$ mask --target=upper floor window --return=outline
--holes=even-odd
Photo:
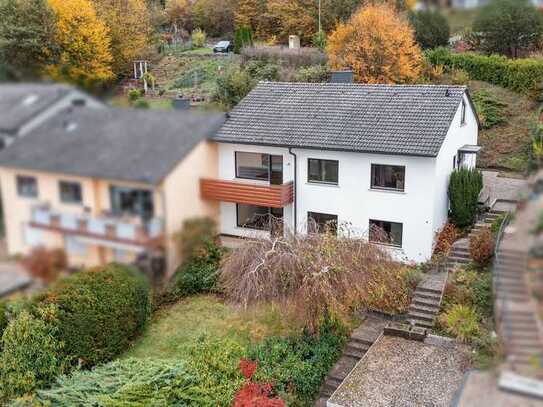
[[[462,100],[461,109],[461,125],[465,125],[466,123],[466,105],[465,100]]]
[[[81,184],[78,182],[74,182],[60,181],[59,184],[60,200],[64,203],[74,203],[78,204],[82,202],[82,193]]]
[[[382,165],[378,164],[371,164],[371,189],[385,189],[399,191],[404,191],[405,187],[405,167],[403,166]]]
[[[308,231],[311,232],[323,233],[324,232],[330,232],[336,234],[338,225],[338,219],[337,215],[313,212],[308,212]]]
[[[308,182],[315,183],[338,184],[338,172],[339,162],[335,160],[314,159],[310,158],[308,160]]]
[[[273,155],[260,153],[244,152],[235,152],[236,178],[248,179],[266,181],[270,182],[272,184],[283,184],[283,157],[280,155]]]
[[[110,186],[111,210],[115,215],[120,215],[125,214],[139,216],[143,219],[151,219],[154,215],[154,210],[153,193],[149,190],[129,188],[128,187]]]
[[[38,196],[38,191],[37,180],[35,177],[25,176],[17,176],[16,181],[17,179],[17,189],[18,195],[22,197],[35,198]]]
[[[369,224],[369,238],[370,242],[382,244],[386,244],[398,247],[402,247],[403,229],[403,224],[399,223],[378,220],[374,220],[370,219]]]

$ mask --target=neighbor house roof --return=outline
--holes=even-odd
[[[326,83],[296,83],[262,82],[232,110],[229,119],[215,137],[215,141],[280,146],[426,156],[437,156],[466,90],[464,86],[432,85],[381,85]]]
[[[55,116],[22,138],[18,139],[7,149],[0,152],[0,166],[90,177],[141,182],[151,184],[158,184],[192,149],[198,143],[214,134],[224,122],[224,114],[214,113],[139,110],[133,109],[97,109],[71,108]]]
[[[71,92],[72,88],[66,85],[56,84],[25,83],[17,84],[5,83],[7,84],[0,84],[0,133],[16,133],[20,127]]]

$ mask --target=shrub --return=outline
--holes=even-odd
[[[396,262],[383,249],[360,238],[339,237],[333,233],[311,233],[306,235],[267,238],[248,241],[235,251],[223,262],[220,275],[220,286],[228,298],[237,303],[245,305],[261,302],[277,302],[312,332],[315,332],[326,314],[343,322],[347,321],[353,308],[365,306],[387,312],[404,312],[409,304],[410,289],[404,275],[409,271],[406,266]]]
[[[252,33],[251,28],[247,27],[240,27],[235,31],[234,40],[234,52],[239,55],[241,51],[244,47],[248,47],[253,45]]]
[[[219,264],[224,253],[224,249],[216,245],[211,242],[207,242],[202,250],[202,252],[180,267],[172,276],[166,296],[163,300],[171,302],[183,297],[190,295],[215,291],[217,287],[218,272]]]
[[[140,109],[149,109],[150,107],[150,105],[148,101],[144,99],[138,99],[133,103],[133,107]]]
[[[225,71],[223,75],[217,78],[217,88],[215,96],[215,100],[224,106],[229,109],[236,105],[251,91],[256,84],[256,81],[250,76],[248,72],[239,68],[231,67]]]
[[[0,301],[0,353],[1,351],[1,341],[2,335],[4,330],[8,324],[8,307],[6,302],[4,301]]]
[[[192,33],[191,37],[192,45],[193,48],[202,48],[205,46],[206,40],[207,37],[205,32],[199,28],[196,28]]]
[[[235,395],[233,406],[236,407],[286,407],[284,401],[278,398],[272,398],[272,385],[268,383],[264,384],[254,383],[252,379],[257,368],[257,364],[243,359],[240,362],[240,371],[247,381],[244,385]]]
[[[277,81],[279,78],[279,66],[275,64],[266,63],[261,61],[255,60],[250,60],[245,65],[245,69],[249,74],[252,78],[258,81]]]
[[[494,253],[495,243],[495,238],[490,229],[485,228],[472,235],[470,239],[469,246],[469,250],[470,256],[474,262],[478,265],[482,267],[488,264],[492,257]]]
[[[273,383],[278,394],[290,405],[311,405],[318,392],[321,384],[331,368],[341,355],[347,336],[345,329],[327,320],[321,328],[318,336],[311,336],[306,334],[286,338],[276,337],[269,338],[260,343],[252,345],[248,352],[248,357],[258,363],[258,369],[255,374],[254,378],[260,382]]]
[[[67,260],[65,252],[61,249],[48,249],[44,247],[36,247],[26,256],[22,259],[22,263],[25,269],[35,278],[37,278],[47,283],[49,283],[57,279],[61,272],[67,268]]]
[[[450,32],[450,27],[447,19],[443,15],[436,11],[430,10],[422,10],[415,13],[410,13],[410,21],[415,30],[415,37],[422,49],[435,48],[441,46],[446,46],[449,44]]]
[[[441,316],[441,322],[445,327],[448,332],[461,341],[466,343],[478,336],[480,332],[479,322],[479,316],[473,308],[463,305],[453,305],[446,313]]]
[[[284,66],[297,68],[318,65],[324,65],[326,62],[326,57],[322,51],[317,48],[302,47],[298,49],[294,49],[278,46],[256,46],[252,47],[247,47],[242,50],[243,61],[254,60],[259,60],[266,63],[270,63]]]
[[[58,336],[65,343],[64,353],[74,360],[78,360],[85,366],[92,366],[110,359],[126,350],[132,338],[141,332],[150,314],[149,285],[144,275],[132,268],[114,264],[77,273],[56,283],[51,289],[35,298],[37,304],[55,304],[59,310],[58,317],[59,321]]]
[[[448,255],[448,254],[454,243],[460,236],[460,232],[453,223],[447,223],[437,235],[435,244],[434,249],[434,254],[439,255]]]
[[[470,79],[469,75],[465,70],[461,69],[453,69],[451,73],[451,80],[454,85],[467,85]]]
[[[2,337],[2,354],[0,360],[0,401],[30,393],[39,387],[45,386],[51,383],[55,377],[64,371],[66,364],[62,354],[62,343],[57,338],[57,308],[50,305],[45,307],[39,307],[36,311],[37,317],[26,311],[21,312],[17,318],[8,323]]]
[[[174,239],[177,245],[177,254],[185,261],[190,261],[193,257],[198,256],[201,251],[206,249],[207,243],[214,240],[217,234],[215,222],[210,218],[202,217],[200,218],[194,218],[185,220],[180,231],[175,235]]]
[[[497,53],[516,58],[519,55],[519,51],[532,49],[538,46],[543,36],[543,17],[538,9],[531,4],[529,0],[494,0],[480,10],[473,24],[473,30],[480,39],[480,46],[481,50],[487,53]]]
[[[494,304],[492,290],[492,272],[485,272],[483,273],[478,273],[478,278],[471,284],[472,296],[472,303],[478,313],[484,317],[489,318],[493,316]]]
[[[454,53],[446,48],[437,48],[437,49],[426,51],[426,58],[434,65],[442,65],[446,67],[450,70],[459,69],[465,70],[469,75],[472,80],[484,81],[496,85],[521,93],[528,94],[532,94],[540,89],[540,85],[543,81],[543,61],[539,59],[532,59],[528,58],[524,59],[510,60],[505,57],[496,55],[486,56],[473,53]]]
[[[321,65],[315,65],[317,66],[304,67],[300,68],[295,72],[293,76],[292,81],[297,82],[302,82],[319,83],[323,82],[326,83],[330,81],[330,71],[327,66]]]
[[[454,224],[459,227],[465,227],[471,225],[477,215],[478,209],[478,198],[483,185],[482,173],[476,169],[467,169],[463,168],[453,171],[450,178],[448,192],[450,203],[450,212],[451,218]]]
[[[500,215],[493,221],[490,229],[493,234],[496,235],[498,234],[502,226],[502,225],[506,218],[506,216],[507,215],[504,214]]]
[[[142,95],[142,91],[139,89],[130,89],[128,92],[128,97],[129,101],[133,103],[134,102],[139,99]]]
[[[489,129],[506,121],[506,112],[507,104],[501,101],[495,96],[488,91],[483,90],[472,93],[472,98],[476,108],[481,125],[485,129]]]

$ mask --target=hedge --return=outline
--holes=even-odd
[[[0,301],[0,341],[4,330],[8,324],[7,309],[7,303],[4,301]],[[0,345],[0,351],[1,349],[1,343]]]
[[[453,171],[450,178],[448,190],[448,194],[450,202],[450,213],[451,219],[455,225],[461,228],[471,225],[475,219],[478,211],[478,198],[483,186],[483,179],[482,174],[479,170],[462,168]]]
[[[509,59],[503,56],[495,55],[487,56],[474,53],[455,53],[445,47],[441,47],[433,50],[426,51],[426,58],[434,65],[442,65],[450,69],[462,69],[469,73],[471,79],[483,81],[509,89],[524,94],[532,94],[540,90],[543,83],[543,60],[530,58],[522,59]]]
[[[34,299],[38,305],[53,304],[58,307],[59,337],[65,344],[64,353],[75,362],[88,367],[111,359],[126,350],[131,340],[142,331],[150,314],[151,308],[149,286],[145,276],[136,269],[116,264],[109,265],[80,272],[60,281],[43,294]]]

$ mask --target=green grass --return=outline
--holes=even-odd
[[[205,48],[201,48],[189,50],[183,52],[178,55],[182,56],[199,55],[212,55],[213,53],[213,49],[211,48],[203,47]]]
[[[253,341],[258,341],[270,336],[287,335],[294,332],[295,328],[288,326],[280,310],[269,307],[253,307],[249,310],[245,310],[226,304],[216,297],[211,295],[201,295],[187,298],[171,306],[158,311],[150,322],[146,331],[123,356],[140,358],[179,359],[186,357],[186,346],[192,344],[203,335],[231,339],[244,346]]]
[[[149,104],[150,109],[154,109],[158,110],[165,109],[172,109],[172,101],[168,99],[146,99]],[[111,106],[121,108],[130,108],[131,106],[126,95],[117,95],[110,98],[108,102]]]

